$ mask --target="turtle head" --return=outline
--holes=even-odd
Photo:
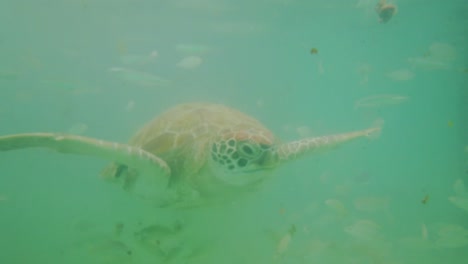
[[[275,167],[277,163],[277,159],[276,152],[273,151],[273,145],[263,142],[254,140],[253,138],[243,138],[241,139],[233,137],[230,138],[218,140],[212,143],[211,150],[211,161],[217,171],[221,171],[220,173],[216,173],[216,176],[227,183],[238,185],[242,185],[257,181],[263,176],[262,172],[269,170]]]

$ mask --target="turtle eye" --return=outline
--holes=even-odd
[[[259,158],[262,153],[262,149],[255,143],[251,142],[240,142],[237,147],[237,150],[239,154],[243,157],[251,159]]]
[[[252,155],[253,153],[253,151],[251,147],[247,145],[243,145],[245,146],[242,146],[242,150],[245,154]]]

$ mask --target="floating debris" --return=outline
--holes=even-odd
[[[325,201],[325,205],[335,213],[341,216],[343,216],[347,214],[348,212],[344,205],[340,200],[334,199],[328,199]]]
[[[452,196],[447,199],[452,203],[459,208],[464,210],[468,212],[468,197],[454,196]]]
[[[421,226],[421,238],[424,240],[428,240],[429,236],[429,233],[427,227],[425,223],[422,223]]]
[[[415,68],[423,70],[446,70],[451,68],[451,64],[456,58],[456,52],[455,48],[451,45],[446,43],[432,43],[423,56],[411,58],[408,59],[408,62]]]
[[[456,52],[455,48],[451,45],[447,43],[441,43],[437,42],[431,44],[428,51],[427,57],[431,58],[438,61],[445,62],[451,62],[455,60],[456,58]]]
[[[410,97],[400,95],[388,94],[383,94],[379,95],[376,95],[363,98],[355,102],[355,107],[358,108],[372,108],[381,107],[400,104],[406,102],[409,98]]]
[[[288,248],[292,240],[293,236],[296,232],[296,228],[294,224],[290,227],[290,228],[280,239],[276,247],[276,251],[277,257],[278,257],[284,254]]]
[[[411,70],[407,69],[400,69],[388,73],[387,76],[389,78],[395,81],[407,81],[413,79],[414,75],[414,74]]]
[[[280,208],[279,213],[281,215],[285,215],[286,213],[286,212],[285,208],[281,207],[283,208]]]
[[[318,49],[316,48],[311,48],[310,53],[313,55],[318,54]]]
[[[445,224],[439,228],[438,233],[438,238],[436,241],[436,246],[444,248],[457,248],[464,247],[468,245],[468,230],[461,226],[453,224]]]
[[[380,226],[374,222],[370,220],[368,220],[362,219],[364,220],[359,220],[357,221],[353,224],[345,227],[344,230],[345,232],[358,239],[365,240],[370,240],[374,239],[378,237],[379,233]]]
[[[5,195],[1,195],[0,193],[0,202],[4,202],[8,200],[8,197]]]
[[[425,205],[426,204],[427,204],[430,198],[430,196],[429,195],[425,195],[423,199],[422,198],[421,203]]]
[[[182,60],[177,63],[177,67],[179,67],[185,69],[194,69],[198,67],[202,64],[203,61],[201,57],[197,56],[189,56],[182,59]]]
[[[117,67],[113,67],[108,70],[119,74],[122,79],[133,84],[135,84],[146,87],[165,87],[172,83],[168,80],[156,75],[150,73],[138,71],[130,69]]]
[[[412,67],[423,70],[445,70],[450,68],[450,66],[448,63],[435,60],[436,59],[420,57],[416,57],[414,58],[409,58],[408,61],[412,66]]]
[[[139,245],[145,248],[149,251],[164,258],[170,258],[177,254],[181,248],[183,243],[182,239],[180,237],[181,226],[180,223],[176,223],[172,226],[169,226],[156,224],[145,227],[139,231],[134,234],[135,238]]]
[[[380,0],[375,9],[379,17],[379,22],[382,23],[386,23],[397,13],[397,9],[396,5],[392,4],[387,4],[386,0]]]
[[[462,179],[458,179],[454,182],[453,187],[453,189],[456,195],[457,196],[451,196],[447,199],[451,202],[457,207],[463,210],[468,211],[468,192],[466,191],[464,183]]]
[[[288,232],[282,237],[276,247],[276,252],[278,255],[282,255],[287,249],[292,239],[292,235]]]

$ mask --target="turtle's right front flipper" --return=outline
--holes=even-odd
[[[74,154],[97,157],[124,164],[138,172],[138,176],[144,175],[157,180],[160,183],[167,182],[170,175],[170,169],[166,162],[154,155],[138,147],[86,137],[76,135],[55,133],[27,133],[23,134],[17,134],[0,136],[0,151],[7,151],[26,148],[45,148],[54,150],[61,153]],[[138,183],[147,182],[139,176]]]

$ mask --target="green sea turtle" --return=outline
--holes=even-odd
[[[268,172],[282,163],[293,160],[306,154],[315,152],[363,137],[370,137],[381,131],[379,124],[368,129],[347,133],[302,139],[290,142],[282,143],[266,128],[257,120],[241,112],[219,104],[199,103],[189,103],[176,106],[144,125],[127,144],[112,142],[76,135],[56,133],[31,133],[0,136],[0,151],[37,147],[52,149],[62,153],[69,153],[100,157],[114,162],[103,170],[102,174],[104,178],[121,183],[124,189],[150,199],[160,199],[164,203],[184,202],[217,197],[224,197],[250,189],[265,179]]]

